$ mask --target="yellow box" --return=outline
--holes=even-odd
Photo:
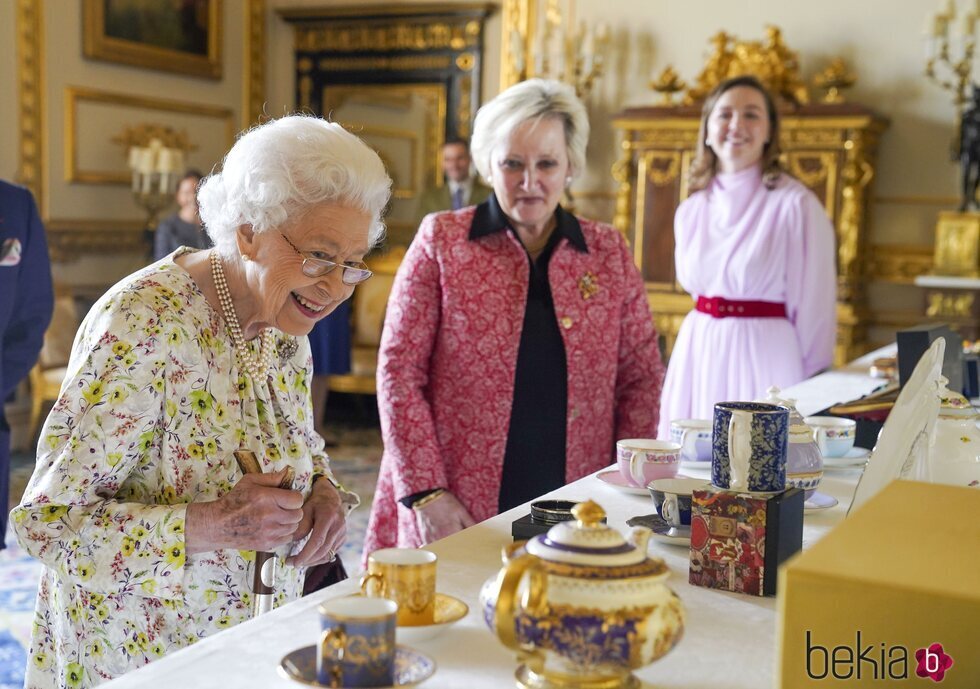
[[[980,490],[896,480],[811,547],[790,560],[779,573],[775,686],[780,688],[848,686],[890,687],[895,686],[977,689],[980,685]],[[916,650],[933,649],[921,659],[932,671],[944,662],[936,643],[954,661],[940,682],[917,676]]]

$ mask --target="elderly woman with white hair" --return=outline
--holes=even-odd
[[[478,171],[492,185],[493,195],[480,206],[426,216],[397,274],[389,302],[379,356],[378,395],[385,451],[366,539],[365,554],[384,546],[420,546],[522,503],[612,463],[616,438],[655,436],[663,369],[644,286],[622,235],[610,226],[574,216],[558,204],[565,189],[584,169],[589,127],[585,110],[570,87],[554,81],[531,80],[513,86],[479,109],[471,147]]]
[[[333,477],[311,414],[309,330],[372,275],[361,260],[384,232],[379,217],[389,198],[390,181],[377,154],[338,125],[312,117],[288,116],[247,132],[231,149],[220,172],[206,178],[199,192],[201,215],[216,248],[200,252],[184,248],[120,281],[91,309],[76,339],[63,390],[42,431],[36,470],[12,519],[20,545],[46,565],[38,595],[27,687],[91,687],[253,616],[250,569],[256,550],[276,553],[276,605],[301,596],[306,568],[332,560],[345,539],[347,506],[358,498],[344,491]],[[264,472],[243,474],[233,453],[252,450]],[[291,487],[279,487],[286,476],[293,476]]]

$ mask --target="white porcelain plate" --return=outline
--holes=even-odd
[[[823,465],[825,469],[842,469],[861,468],[866,464],[871,453],[868,449],[858,447],[854,447],[841,457],[823,457]]]
[[[815,492],[809,499],[804,502],[804,511],[813,511],[827,509],[833,507],[838,504],[838,500],[834,497],[820,492]]]
[[[414,649],[399,645],[396,650],[395,665],[395,683],[390,687],[384,687],[378,689],[400,689],[417,685],[432,676],[436,670],[435,660]],[[283,657],[277,669],[280,675],[286,678],[308,686],[326,687],[316,680],[316,646],[310,645],[295,650]]]

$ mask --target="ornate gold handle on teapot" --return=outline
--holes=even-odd
[[[539,567],[537,556],[526,554],[507,560],[498,576],[494,621],[494,632],[506,647],[519,652],[527,654],[543,663],[543,656],[531,646],[521,644],[518,638],[516,625],[518,612],[522,610],[533,616],[541,616],[547,609],[546,599],[547,577],[545,572]],[[529,578],[528,585],[518,608],[517,594],[519,586],[526,573]]]

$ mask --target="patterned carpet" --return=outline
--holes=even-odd
[[[7,533],[7,550],[0,551],[0,689],[22,689],[29,645],[37,585],[41,570],[41,564],[24,553],[17,544],[12,534]],[[361,506],[350,515],[348,522],[348,540],[340,554],[342,560],[351,576],[357,576],[360,571],[361,551],[381,457],[380,429],[372,427],[333,426],[341,444],[329,451],[336,476],[349,489],[359,494],[362,500]],[[33,470],[33,457],[15,454],[12,458],[11,485],[11,500],[16,504]]]

